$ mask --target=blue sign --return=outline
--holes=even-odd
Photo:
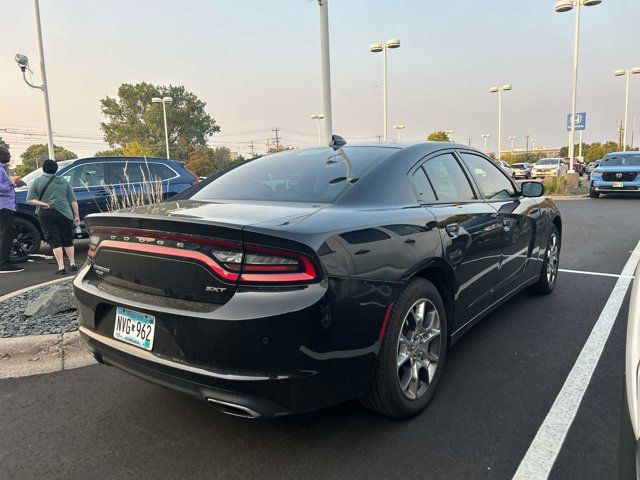
[[[586,117],[587,115],[585,111],[580,113],[576,113],[575,118],[575,122],[574,131],[581,131],[586,129]],[[567,131],[571,131],[571,122],[570,120],[571,114],[567,114]]]

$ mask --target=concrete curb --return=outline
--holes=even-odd
[[[0,379],[21,377],[33,375],[49,373],[81,367],[95,363],[93,358],[88,352],[81,341],[79,331],[67,333],[44,335],[38,335],[0,339]]]

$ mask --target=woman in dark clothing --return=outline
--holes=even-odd
[[[27,203],[38,207],[38,217],[47,242],[51,247],[58,266],[57,274],[62,275],[66,273],[63,258],[63,248],[69,260],[71,272],[76,270],[73,241],[73,226],[79,224],[78,205],[72,187],[64,178],[54,176],[58,168],[58,164],[52,160],[46,160],[43,165],[44,174],[33,181],[29,186],[27,197]]]

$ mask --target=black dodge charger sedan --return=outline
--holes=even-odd
[[[516,185],[498,166],[477,150],[451,143],[341,146],[341,141],[331,147],[287,151],[244,162],[194,189],[187,199],[86,217],[90,232],[89,259],[73,282],[81,319],[80,331],[95,359],[152,382],[195,395],[228,414],[256,418],[306,412],[357,397],[368,407],[387,416],[406,418],[418,414],[432,398],[443,369],[448,348],[475,323],[522,289],[548,295],[556,286],[562,227],[560,214],[552,201],[543,197],[543,186],[535,181]]]

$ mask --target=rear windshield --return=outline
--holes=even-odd
[[[510,165],[514,168],[525,168],[525,165],[521,163],[518,163]]]
[[[538,165],[556,165],[559,163],[559,159],[541,159],[535,164]]]
[[[194,195],[192,199],[203,200],[243,200],[289,202],[331,203],[346,189],[380,161],[398,151],[397,149],[377,147],[345,147],[343,150],[348,160],[330,148],[319,148],[287,151],[262,157],[241,165],[220,176]],[[352,180],[347,182],[347,175]],[[349,167],[350,175],[346,174]]]
[[[622,155],[616,156],[606,157],[600,162],[600,166],[604,167],[607,166],[640,166],[640,154],[636,155]]]

